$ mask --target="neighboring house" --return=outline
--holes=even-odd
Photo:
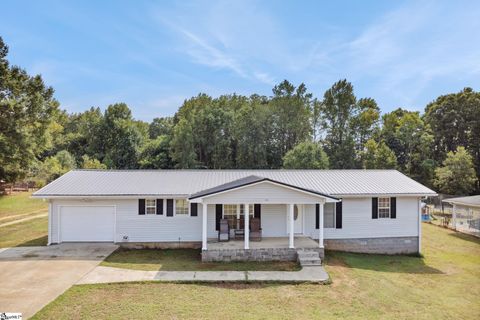
[[[452,205],[452,225],[454,229],[462,232],[471,234],[476,236],[480,236],[480,195],[473,196],[461,197],[453,198],[449,198],[441,201]]]
[[[323,256],[324,248],[357,252],[395,254],[421,252],[421,199],[436,193],[395,170],[73,170],[34,193],[32,197],[49,199],[49,222],[48,243],[106,241],[132,246],[171,247],[194,246],[201,248],[203,260],[270,260],[294,258],[296,249],[314,249]],[[231,239],[241,230],[242,240],[218,242],[220,222],[229,226]],[[249,234],[253,221],[257,221],[261,229],[260,236],[256,232],[256,241],[251,241]]]

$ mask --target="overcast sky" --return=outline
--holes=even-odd
[[[466,87],[480,88],[480,1],[230,1],[43,1],[20,1],[6,0],[1,4],[0,33],[10,48],[9,61],[26,68],[29,73],[41,73],[48,85],[53,86],[61,106],[71,112],[80,112],[94,105],[103,108],[112,103],[127,102],[136,118],[148,121],[157,116],[173,115],[184,99],[202,92],[215,96],[231,93],[271,95],[271,88],[285,78],[297,85],[303,81],[311,92],[319,98],[337,80],[346,78],[354,84],[356,97],[371,97],[376,99],[384,113],[400,106],[412,110],[423,110],[426,104],[442,94],[457,92]]]

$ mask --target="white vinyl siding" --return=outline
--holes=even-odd
[[[198,204],[198,217],[185,216],[181,218],[171,217],[165,215],[138,215],[138,199],[86,200],[58,200],[51,200],[50,243],[59,243],[59,208],[63,205],[85,206],[87,204],[93,206],[116,206],[115,223],[115,242],[122,242],[125,235],[129,242],[158,242],[201,241],[203,205]],[[343,198],[343,229],[324,228],[325,239],[329,239],[414,236],[418,236],[418,197],[397,197],[397,212],[396,219],[371,219],[371,197],[367,198]],[[262,204],[262,236],[267,237],[282,237],[287,236],[286,221],[286,204]],[[315,228],[315,204],[304,205],[304,235],[318,239],[319,230]],[[207,228],[208,238],[217,238],[218,234],[215,228],[215,205],[211,203],[208,207],[208,223]]]
[[[252,204],[257,203],[281,204],[290,203],[317,203],[320,198],[316,195],[279,185],[267,182],[262,182],[260,183],[236,189],[231,190],[204,198],[204,201],[210,203],[230,203],[232,204],[237,203],[241,204],[246,203]]]

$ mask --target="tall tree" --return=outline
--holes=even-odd
[[[431,185],[432,181],[434,165],[432,165],[433,157],[432,153],[433,137],[430,129],[421,118],[418,112],[411,112],[400,108],[382,116],[383,124],[381,134],[382,138],[391,150],[395,153],[397,160],[399,169],[409,176],[427,185]]]
[[[357,114],[358,107],[356,101],[353,91],[353,86],[345,80],[340,80],[325,92],[323,102],[323,121],[326,133],[325,142],[325,150],[330,160],[330,164],[332,168],[347,169],[355,167],[355,145],[354,120]]]
[[[164,135],[169,137],[172,133],[174,124],[173,119],[174,121],[173,117],[158,117],[153,119],[153,120],[149,125],[149,133],[150,139],[155,139],[160,136]]]
[[[139,160],[139,164],[140,168],[145,169],[166,169],[173,168],[174,164],[170,156],[170,140],[169,136],[165,135],[160,135],[156,139],[152,139],[145,143],[141,150]]]
[[[302,142],[286,153],[283,159],[283,168],[290,169],[328,169],[329,165],[328,157],[319,144],[314,142]]]
[[[457,147],[456,152],[448,152],[447,157],[443,163],[443,166],[436,169],[435,172],[435,184],[439,189],[443,193],[455,195],[466,195],[473,191],[477,180],[471,155],[466,150],[464,147]]]
[[[145,127],[143,134],[138,123],[133,120],[130,109],[123,103],[119,103],[108,106],[105,112],[101,135],[104,142],[104,150],[105,156],[103,161],[108,167],[118,169],[130,169],[138,167],[138,156],[140,151],[140,147],[146,139],[144,135],[146,132]]]
[[[268,104],[268,98],[259,96],[253,96],[235,113],[234,124],[234,132],[235,140],[237,145],[236,150],[236,168],[269,168],[272,166],[271,162],[270,151],[274,148],[273,144],[272,133],[271,109]]]
[[[51,127],[53,116],[59,112],[58,103],[53,96],[54,92],[52,88],[46,86],[40,75],[32,76],[28,75],[26,71],[16,66],[10,66],[7,58],[8,48],[0,36],[0,180],[11,182],[24,178],[36,162],[38,157],[51,145],[50,137],[48,131]]]
[[[361,156],[362,160],[363,168],[368,169],[395,169],[397,164],[395,153],[382,141],[379,143],[372,139],[369,139],[365,144],[365,146]]]
[[[194,148],[194,140],[192,127],[188,120],[183,117],[175,126],[173,130],[173,136],[170,145],[172,151],[171,156],[174,162],[176,167],[182,169],[189,169],[197,167],[197,159],[196,154]]]
[[[427,124],[429,124],[432,130],[435,142],[434,154],[435,160],[439,163],[445,159],[448,152],[456,150],[458,146],[463,146],[472,155],[476,170],[477,178],[480,179],[480,92],[475,91],[471,88],[466,88],[458,93],[443,95],[439,97],[431,103],[427,105],[424,118]]]
[[[357,103],[358,110],[352,121],[356,143],[356,150],[358,154],[362,151],[366,141],[373,137],[374,133],[379,130],[380,110],[375,100],[371,98],[360,98]]]
[[[273,96],[270,102],[272,109],[272,121],[274,124],[274,138],[277,144],[278,155],[274,161],[273,166],[280,167],[282,163],[282,157],[291,149],[299,143],[310,139],[312,130],[310,124],[310,104],[312,96],[307,90],[306,86],[302,83],[297,87],[285,80],[273,88]]]

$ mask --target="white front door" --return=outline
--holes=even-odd
[[[303,234],[303,207],[304,206],[295,204],[294,207],[294,233],[297,234]]]

